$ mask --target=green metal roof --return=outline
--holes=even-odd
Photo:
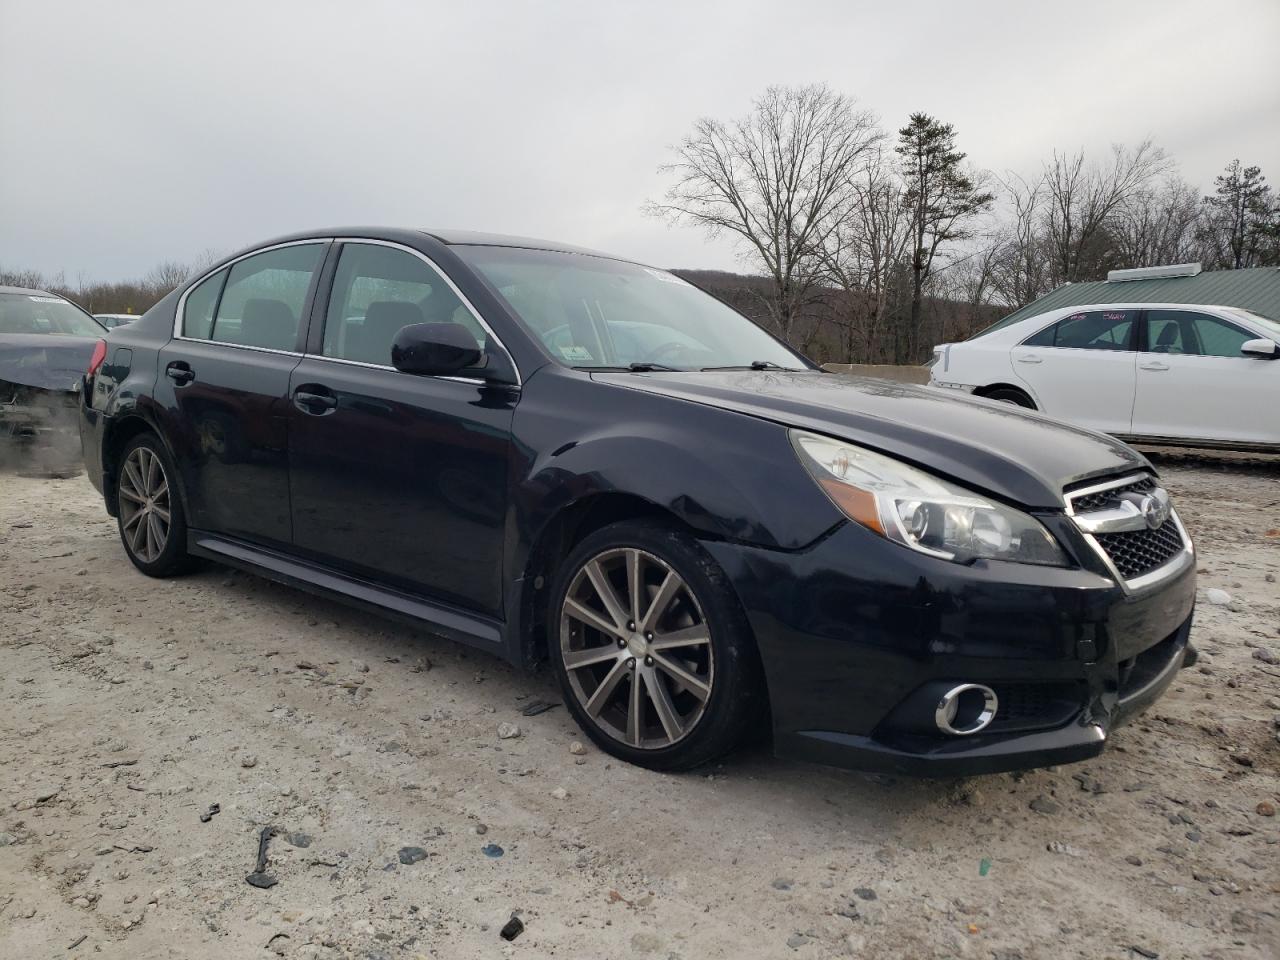
[[[1195,276],[1117,281],[1097,281],[1066,284],[1004,318],[1000,326],[1059,308],[1098,303],[1178,303],[1229,306],[1250,310],[1274,320],[1280,320],[1280,267],[1255,268],[1201,272]]]

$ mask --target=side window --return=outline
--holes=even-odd
[[[209,340],[286,351],[295,350],[300,320],[312,277],[320,261],[324,245],[318,243],[284,247],[251,256],[231,266],[218,306]]]
[[[1187,345],[1191,341],[1190,314],[1181,311],[1159,310],[1148,310],[1147,315],[1147,352],[1174,354],[1188,353]]]
[[[486,337],[484,329],[440,275],[419,257],[399,249],[373,244],[347,243],[342,247],[327,311],[322,348],[323,356],[373,364],[390,365],[392,341],[403,326],[422,323],[454,323],[464,325],[484,348]]]
[[[205,279],[188,293],[184,306],[184,312],[182,326],[182,335],[186,337],[206,340],[211,339],[214,312],[228,272],[224,269]]]
[[[1054,346],[1057,324],[1052,324],[1026,340],[1023,345],[1030,346]]]
[[[1203,314],[1190,314],[1195,337],[1198,341],[1200,354],[1205,356],[1222,357],[1241,357],[1241,346],[1255,336],[1217,318]]]
[[[1131,337],[1135,312],[1128,310],[1114,311],[1089,311],[1072,314],[1055,324],[1053,346],[1064,348],[1122,351],[1131,349]]]

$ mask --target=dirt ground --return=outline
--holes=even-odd
[[[1193,638],[1203,657],[1145,717],[1116,733],[1105,757],[1070,767],[944,783],[894,779],[778,761],[762,746],[697,775],[663,776],[612,761],[586,743],[562,707],[526,718],[530,703],[559,700],[549,676],[532,677],[448,642],[216,566],[180,580],[148,581],[128,564],[100,501],[83,475],[63,480],[0,476],[0,957],[217,958],[268,956],[335,958],[757,958],[1280,958],[1280,742],[1280,464],[1171,456],[1159,464],[1200,550],[1200,604]],[[281,830],[269,844],[269,889],[247,884],[264,825]],[[516,912],[524,931],[509,943],[499,933]],[[518,724],[519,737],[499,739],[501,723]]]

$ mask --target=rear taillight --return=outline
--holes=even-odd
[[[94,348],[86,375],[87,378],[92,379],[100,369],[104,363],[107,355],[107,344],[105,340],[99,340]]]

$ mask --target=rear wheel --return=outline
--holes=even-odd
[[[1020,389],[1012,387],[1001,387],[983,393],[982,396],[991,399],[1030,409],[1036,409],[1035,405],[1030,396]]]
[[[733,749],[763,710],[758,662],[743,613],[723,573],[692,536],[650,523],[625,522],[611,525],[587,537],[566,560],[558,575],[550,613],[551,653],[567,706],[585,731],[602,749],[630,762],[655,769],[678,770],[700,765]]]
[[[184,571],[191,565],[186,549],[187,530],[181,499],[174,486],[176,474],[160,441],[154,434],[144,433],[135,438],[127,445],[120,458],[116,481],[118,508],[118,526],[122,542],[131,562],[141,571],[152,577],[168,577]]]

